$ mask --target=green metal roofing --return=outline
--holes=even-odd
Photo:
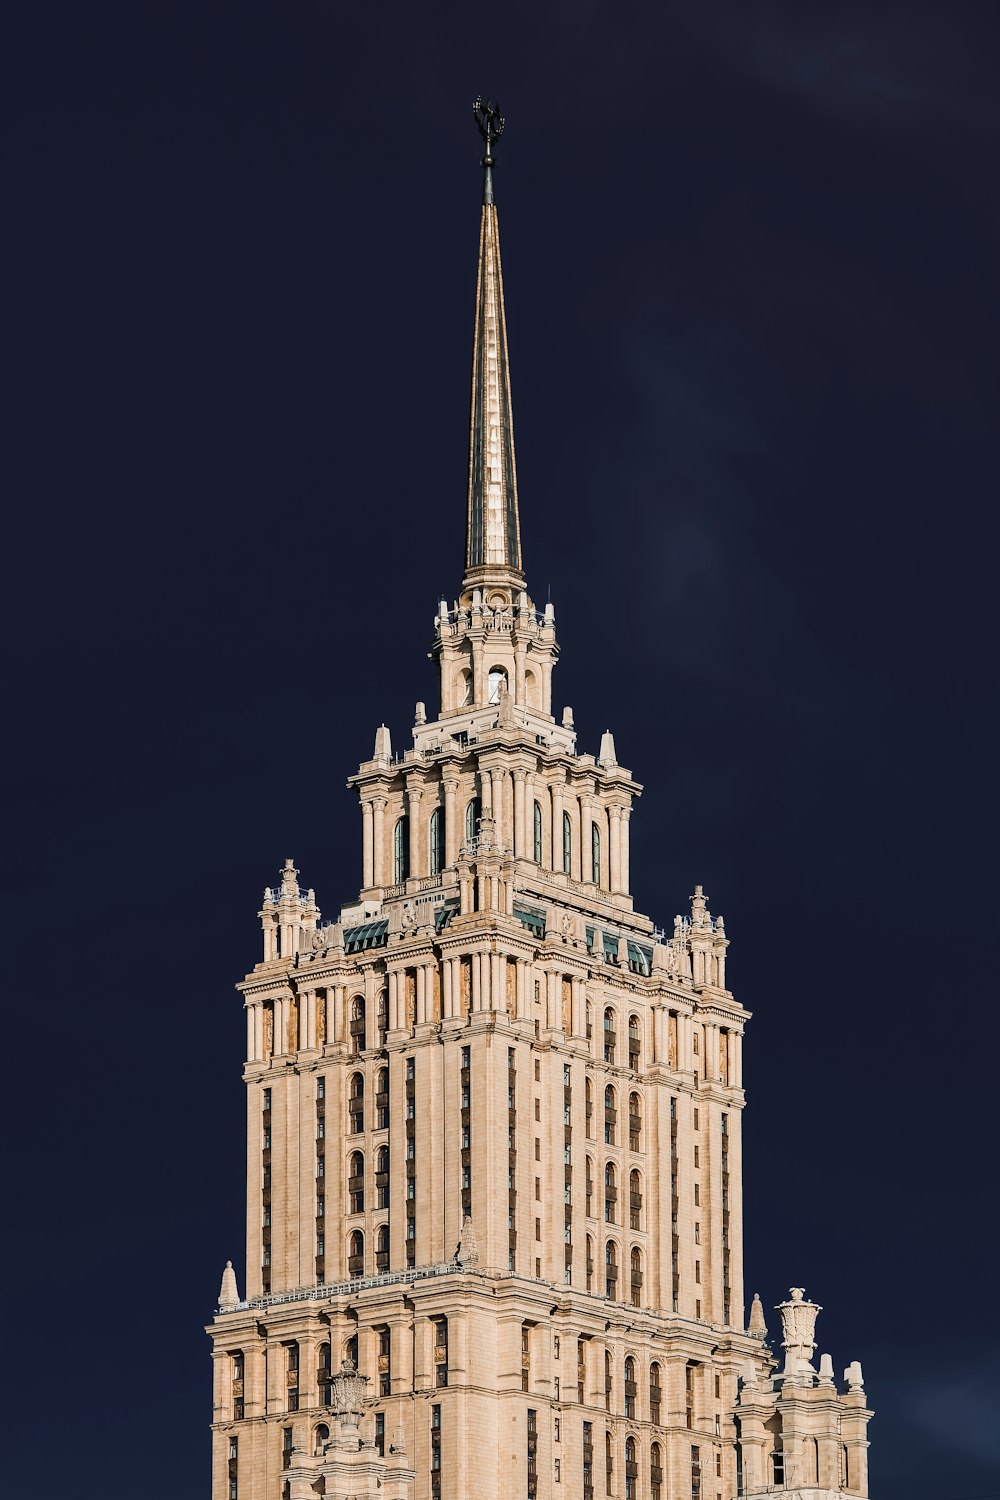
[[[514,909],[514,917],[538,938],[544,937],[546,920],[544,911],[515,904]]]
[[[388,919],[378,919],[344,930],[344,941],[345,953],[352,954],[366,949],[383,947],[387,944],[388,926]]]

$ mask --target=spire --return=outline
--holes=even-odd
[[[481,218],[472,381],[466,571],[498,569],[521,576],[521,555],[505,317],[497,215],[493,191],[494,144],[503,132],[504,121],[495,102],[479,98],[474,105],[475,120],[485,143],[483,204]]]

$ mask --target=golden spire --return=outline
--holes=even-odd
[[[521,576],[521,554],[506,329],[497,214],[493,194],[492,170],[496,162],[491,150],[505,123],[495,103],[479,98],[474,107],[475,118],[486,146],[477,285],[477,304],[472,377],[466,572],[498,569]]]

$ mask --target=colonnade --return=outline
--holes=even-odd
[[[363,889],[398,885],[399,871],[394,868],[394,832],[399,818],[407,818],[406,845],[409,878],[423,878],[439,872],[431,870],[430,818],[439,807],[444,814],[443,867],[452,869],[466,840],[466,815],[469,802],[478,796],[481,815],[495,821],[499,845],[519,859],[537,860],[541,867],[617,894],[628,894],[630,878],[630,800],[618,792],[614,801],[594,784],[579,786],[564,776],[544,775],[527,767],[481,761],[476,778],[443,775],[439,779],[409,774],[404,789],[364,792],[361,800],[362,822]],[[596,850],[591,833],[595,826],[600,840]],[[569,818],[568,849],[563,815]]]

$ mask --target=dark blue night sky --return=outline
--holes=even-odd
[[[819,1347],[866,1368],[873,1500],[992,1500],[1000,1495],[996,1300],[995,649],[998,364],[998,13],[989,6],[844,0],[522,5],[129,4],[21,4],[3,22],[2,147],[5,832],[7,1104],[7,1416],[0,1488],[12,1497],[65,1480],[79,1500],[208,1494],[211,1317],[223,1263],[243,1248],[243,1016],[233,985],[258,957],[259,896],[290,854],[330,917],[360,884],[360,815],[344,784],[384,718],[402,746],[417,699],[435,700],[427,652],[439,594],[455,595],[463,560],[468,401],[481,153],[470,104],[480,90],[498,96],[508,120],[497,168],[525,567],[536,600],[554,599],[563,654],[554,685],[590,751],[606,727],[646,791],[631,824],[636,904],[667,926],[700,881],[731,936],[729,979],[754,1016],[746,1044],[746,1281],[770,1309],[794,1282],[823,1304]]]

